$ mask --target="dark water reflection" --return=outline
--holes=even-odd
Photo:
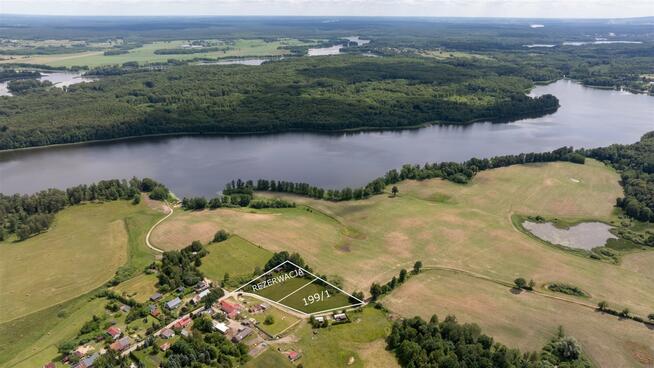
[[[326,187],[336,187],[361,185],[391,169],[406,163],[419,163],[439,161],[462,161],[472,157],[488,157],[497,155],[550,150],[563,146],[586,147],[604,146],[613,143],[629,143],[637,141],[643,133],[654,129],[654,98],[649,96],[586,88],[569,81],[560,81],[551,85],[536,87],[534,94],[552,93],[560,99],[562,107],[555,113],[544,117],[505,124],[479,123],[468,126],[435,126],[414,130],[336,134],[293,133],[249,136],[191,136],[154,138],[0,153],[0,191],[4,193],[29,193],[49,187],[65,187],[109,178],[152,177],[165,183],[181,196],[196,195],[211,196],[220,191],[226,182],[234,178],[265,178],[303,181]]]

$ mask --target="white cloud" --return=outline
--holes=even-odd
[[[72,15],[362,15],[405,16],[479,16],[502,17],[630,17],[654,15],[654,0],[633,0],[629,1],[609,0],[0,0],[0,13],[40,14],[53,15],[67,14]]]

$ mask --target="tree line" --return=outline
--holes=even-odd
[[[585,358],[578,342],[572,337],[566,336],[561,328],[555,336],[538,352],[523,353],[516,349],[511,349],[482,333],[478,325],[458,322],[454,316],[447,316],[442,322],[434,314],[428,322],[418,317],[396,321],[393,325],[390,335],[386,338],[387,348],[394,353],[402,367],[410,368],[429,367],[455,367],[478,368],[503,367],[539,368],[544,367],[575,368],[591,368],[592,364]]]
[[[131,200],[138,204],[141,192],[149,193],[150,198],[157,200],[167,199],[169,192],[165,186],[149,178],[139,179],[133,178],[129,180],[104,180],[88,185],[79,185],[62,190],[56,189],[48,189],[29,195],[7,195],[0,193],[0,241],[15,233],[18,240],[23,240],[48,229],[54,218],[54,214],[68,206],[79,204],[83,202],[100,201]]]
[[[625,196],[616,200],[616,205],[624,210],[627,215],[637,220],[654,222],[654,132],[648,132],[637,143],[624,145],[616,144],[606,147],[583,150],[585,155],[603,162],[615,168],[621,174],[621,184],[624,188]]]
[[[392,169],[383,176],[375,179],[364,186],[356,188],[327,189],[305,183],[301,183],[263,179],[245,181],[241,179],[228,183],[223,191],[223,196],[244,195],[251,196],[254,191],[263,191],[294,194],[319,199],[334,201],[342,201],[367,199],[371,196],[383,193],[386,186],[398,183],[406,179],[419,180],[441,178],[455,183],[464,184],[468,182],[480,171],[520,164],[560,161],[566,161],[579,164],[585,164],[585,157],[581,154],[574,151],[572,147],[564,147],[548,152],[498,156],[484,159],[473,158],[462,163],[451,162],[418,164],[414,165],[408,164],[403,165],[400,170]]]

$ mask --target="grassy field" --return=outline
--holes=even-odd
[[[312,368],[331,367],[373,367],[384,368],[398,367],[395,357],[385,349],[384,339],[390,331],[390,323],[383,312],[370,308],[364,308],[361,312],[349,313],[352,323],[337,325],[322,329],[318,329],[316,335],[308,323],[303,324],[296,332],[297,342],[286,344],[280,344],[282,351],[296,350],[303,355],[299,362]]]
[[[135,206],[124,200],[106,203],[88,204],[70,207],[57,214],[52,228],[47,232],[18,243],[0,242],[0,323],[5,322],[78,296],[96,288],[112,278],[120,266],[132,261],[137,266],[145,266],[144,259],[145,252],[131,254],[130,250],[137,247],[138,238],[131,238],[139,232],[137,223],[150,223],[141,219],[155,219],[157,214],[144,205]]]
[[[200,270],[209,278],[213,280],[222,280],[227,272],[231,278],[238,277],[251,276],[256,267],[263,269],[266,263],[272,256],[272,252],[262,248],[236,235],[234,235],[224,242],[208,244],[206,247],[210,254],[202,258],[202,263]]]
[[[157,277],[154,275],[141,274],[120,284],[113,288],[114,291],[122,295],[133,299],[140,303],[147,302],[150,296],[157,292],[156,282],[157,284]]]
[[[511,220],[512,214],[539,215],[571,222],[593,219],[610,223],[618,221],[613,208],[615,198],[622,195],[618,174],[596,161],[589,160],[586,165],[555,163],[514,166],[482,172],[467,186],[440,180],[408,181],[399,184],[400,195],[395,199],[382,194],[369,200],[336,203],[282,195],[310,208],[309,212],[303,205],[294,209],[259,211],[225,209],[199,212],[180,212],[162,224],[153,235],[155,245],[165,247],[188,243],[191,239],[209,239],[218,227],[238,234],[272,251],[286,250],[299,252],[307,262],[320,273],[342,276],[345,290],[367,290],[372,282],[386,282],[402,268],[410,269],[415,260],[420,260],[426,265],[456,268],[476,273],[486,277],[512,282],[516,277],[533,278],[539,288],[550,282],[562,282],[577,286],[591,295],[585,302],[592,304],[604,299],[616,309],[627,308],[643,317],[652,312],[654,293],[652,286],[652,252],[641,252],[626,256],[623,262],[617,265],[592,260],[545,244],[515,229]],[[589,312],[583,309],[571,309],[570,321],[583,320]],[[520,305],[521,313],[528,315],[534,312],[529,305]],[[464,300],[470,296],[462,291],[452,303]],[[625,329],[640,328],[627,323]]]
[[[285,355],[270,349],[269,349],[259,355],[255,358],[244,365],[245,368],[268,368],[272,367],[281,368],[290,368],[294,366]]]
[[[418,315],[428,320],[432,314],[437,314],[441,319],[450,314],[454,314],[460,322],[478,323],[483,331],[502,343],[528,351],[540,350],[549,338],[553,337],[559,326],[563,326],[567,334],[575,337],[581,344],[585,352],[593,359],[597,366],[606,367],[648,367],[654,360],[654,332],[642,324],[627,320],[620,320],[616,317],[601,314],[581,306],[552,299],[526,292],[515,294],[510,288],[486,281],[481,281],[463,274],[444,271],[426,271],[422,274],[414,277],[383,300],[384,305],[396,313],[406,316]]]
[[[85,322],[89,320],[92,315],[99,314],[103,311],[107,300],[101,299],[95,299],[89,302],[89,296],[82,296],[72,300],[11,321],[0,324],[0,367],[30,368],[42,366],[57,355],[56,345],[60,342],[74,337]]]
[[[292,39],[284,39],[272,42],[266,42],[260,39],[238,39],[230,50],[191,54],[154,54],[157,49],[172,49],[179,48],[188,42],[183,40],[173,41],[163,41],[146,44],[141,47],[130,50],[127,54],[105,56],[102,51],[91,51],[69,54],[40,55],[28,56],[15,56],[10,60],[8,55],[0,63],[15,62],[71,67],[72,66],[81,66],[96,67],[104,65],[112,65],[135,61],[140,64],[158,62],[165,62],[170,59],[179,60],[188,60],[198,58],[220,58],[237,57],[280,56],[286,55],[290,51],[278,48],[284,46],[304,45],[300,41]]]
[[[344,308],[352,304],[347,295],[333,288],[322,285],[314,281],[314,282],[289,296],[280,302],[293,308],[308,313],[315,313],[342,307]],[[317,294],[320,295],[320,300],[311,303],[308,298]],[[328,292],[329,297],[326,296]]]
[[[247,317],[251,317],[260,323],[258,326],[272,337],[274,337],[285,331],[299,321],[299,318],[289,314],[275,307],[271,307],[266,311],[262,313],[257,313],[255,314],[247,312],[242,312]],[[239,297],[239,303],[243,303],[243,301],[249,305],[261,304],[260,300],[250,297]],[[263,323],[268,315],[272,316],[274,319],[274,323],[268,325]]]

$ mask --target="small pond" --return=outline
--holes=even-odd
[[[554,244],[562,245],[567,247],[579,249],[590,250],[596,247],[604,246],[609,239],[616,239],[618,238],[609,231],[612,227],[606,224],[599,222],[588,222],[575,225],[567,229],[556,228],[551,222],[538,223],[538,222],[525,221],[522,225],[526,229],[539,238]]]

